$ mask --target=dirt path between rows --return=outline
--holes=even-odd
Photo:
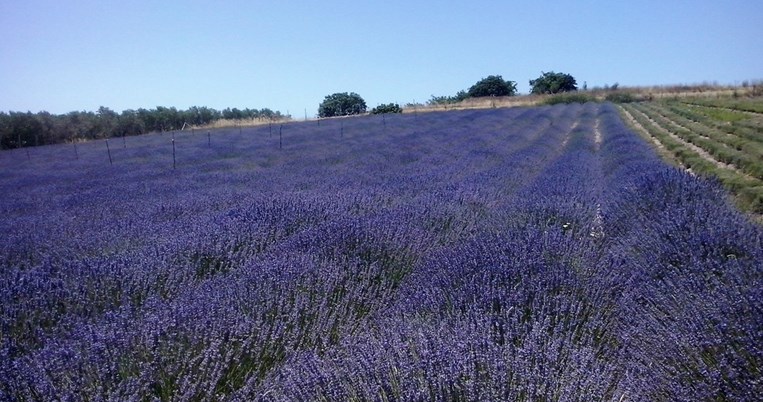
[[[631,115],[629,111],[622,107],[619,108],[625,116],[628,124],[632,127],[641,132],[652,141],[653,144],[657,147],[659,152],[670,155],[670,153],[665,147],[657,138],[652,135]],[[671,158],[675,160],[675,158],[671,155]]]
[[[597,153],[600,149],[601,144],[603,140],[601,131],[600,130],[600,123],[601,121],[598,117],[594,126],[594,136],[595,150]]]
[[[694,131],[690,128],[683,125],[675,121],[669,117],[663,114],[658,110],[654,108],[650,108],[653,112],[657,114],[667,121],[669,124],[678,129],[689,131],[704,139],[711,141],[715,141],[715,140],[702,134],[698,133]],[[647,115],[643,115],[648,119],[655,125],[660,125],[657,123]],[[720,144],[727,147],[726,143],[719,143]]]
[[[748,176],[733,165],[724,163],[717,160],[705,150],[698,146],[688,142],[683,139],[662,126],[658,123],[642,112],[633,110],[634,112],[641,113],[642,117],[646,118],[656,129],[672,138],[672,139],[698,154],[701,157],[707,161],[714,164],[717,167],[733,171],[738,174],[746,177]],[[624,110],[629,117],[629,119],[635,122],[635,120],[629,112]],[[654,142],[659,142],[659,140],[650,135]],[[642,130],[647,131],[644,127],[639,124],[638,126]],[[661,149],[665,149],[663,145]]]
[[[573,131],[577,128],[579,124],[579,120],[577,118],[575,121],[565,135],[565,136],[562,142],[562,148],[563,150],[566,146],[571,136],[572,132]]]
[[[728,107],[717,106],[713,105],[707,105],[685,102],[681,102],[689,107],[696,108],[703,108],[724,110],[744,114],[750,115],[752,117],[756,117],[760,118],[763,117],[763,113],[753,111],[736,109]]]

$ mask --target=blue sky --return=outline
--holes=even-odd
[[[516,82],[520,93],[529,93],[529,81],[545,71],[567,72],[590,87],[616,83],[626,86],[715,82],[728,85],[763,78],[763,1],[410,1],[142,1],[0,0],[0,111],[47,111],[56,114],[105,106],[117,111],[170,105],[182,109],[192,106],[268,108],[290,113],[296,118],[315,115],[324,96],[337,92],[358,92],[371,108],[381,103],[425,102],[433,95],[452,95],[484,77],[497,74]]]

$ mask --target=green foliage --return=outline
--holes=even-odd
[[[107,107],[100,106],[96,114],[96,124],[98,133],[98,137],[108,137],[110,133],[112,133],[117,124],[117,120],[119,119],[119,114]]]
[[[395,103],[390,103],[388,104],[382,104],[373,109],[372,109],[371,113],[374,114],[397,113],[402,113],[402,109],[399,104]]]
[[[505,96],[512,96],[516,94],[516,83],[512,81],[504,81],[501,75],[492,75],[482,79],[469,88],[468,93],[469,97]]]
[[[688,109],[680,102],[663,102],[661,103],[641,103],[621,104],[620,107],[625,110],[647,131],[648,135],[658,140],[670,154],[670,158],[699,175],[716,177],[734,196],[738,206],[743,210],[763,215],[763,164],[760,157],[760,150],[754,140],[734,139],[722,130],[727,125],[720,123],[716,126],[708,125],[714,118],[697,112],[705,109],[695,107]],[[714,159],[709,159],[698,153],[689,144],[700,147]],[[717,166],[715,160],[734,166],[734,170]],[[741,147],[732,146],[738,141],[742,141],[745,145]],[[673,137],[682,138],[678,140]]]
[[[648,115],[651,119],[682,139],[703,149],[719,162],[732,165],[746,174],[763,181],[763,145],[756,139],[749,140],[729,135],[721,130],[696,121],[688,119],[675,112],[677,103],[667,102],[665,103],[654,103],[641,105],[640,110]],[[725,127],[721,124],[715,127]]]
[[[469,98],[476,97],[503,96],[511,96],[516,95],[516,82],[503,79],[501,75],[492,75],[482,79],[470,87],[468,91],[461,90],[454,96],[438,96],[432,95],[432,98],[426,103],[430,105],[445,105],[457,103]]]
[[[82,111],[75,111],[60,115],[55,115],[42,111],[34,114],[30,112],[0,112],[0,149],[9,149],[21,147],[69,142],[71,141],[137,135],[153,131],[177,130],[182,128],[185,123],[198,126],[212,123],[222,118],[237,119],[280,119],[286,116],[266,108],[261,110],[228,108],[221,112],[211,108],[194,106],[186,110],[179,110],[174,107],[166,107],[158,106],[154,109],[125,110],[120,114],[102,105],[96,112]]]
[[[328,117],[352,115],[365,113],[367,107],[365,102],[361,96],[356,93],[336,93],[326,96],[324,100],[319,106],[319,117]]]
[[[47,143],[46,138],[40,138],[40,135],[43,131],[43,126],[40,121],[35,115],[30,112],[23,113],[21,112],[11,112],[7,115],[3,113],[2,118],[3,122],[0,124],[2,143],[2,148],[17,148],[27,146],[41,145]]]
[[[529,81],[531,88],[531,94],[554,94],[564,92],[577,91],[576,80],[571,75],[562,73],[547,72],[542,74],[539,78]]]
[[[763,186],[750,186],[748,187],[742,187],[738,192],[738,196],[740,199],[742,206],[743,207],[752,212],[763,216]]]
[[[438,96],[432,95],[431,99],[426,104],[433,105],[444,105],[457,103],[462,101],[470,97],[466,91],[461,90],[454,96]]]
[[[748,119],[751,117],[746,114],[739,112],[731,110],[719,108],[714,108],[708,107],[703,110],[704,114],[716,120],[723,122],[735,122]]]
[[[722,97],[718,98],[702,97],[697,97],[695,98],[688,98],[685,102],[689,104],[711,107],[733,109],[738,111],[742,111],[758,113],[763,113],[763,97],[742,98]]]
[[[195,125],[203,125],[208,124],[220,118],[221,115],[219,111],[206,107],[191,106],[187,112],[189,123]],[[257,113],[252,113],[253,115]]]
[[[145,125],[140,119],[136,111],[132,110],[124,110],[117,120],[112,132],[113,136],[129,136],[138,135],[145,132]]]
[[[617,103],[629,103],[639,101],[633,94],[626,92],[613,92],[609,93],[605,96],[605,100],[610,102]]]
[[[445,104],[456,103],[455,102],[451,96],[444,96],[446,95],[440,96],[432,95],[430,99],[427,102],[428,105],[440,105]]]
[[[596,102],[597,100],[595,97],[581,93],[568,93],[564,94],[559,94],[549,97],[542,102],[547,105],[562,104],[579,103]]]

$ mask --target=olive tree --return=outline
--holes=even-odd
[[[551,72],[544,72],[541,76],[534,80],[530,80],[531,92],[533,94],[554,94],[564,92],[575,91],[577,90],[576,81],[574,77],[568,74]]]
[[[516,94],[516,83],[512,81],[504,81],[501,75],[492,75],[482,79],[469,88],[468,93],[469,97],[505,96],[512,96]]]
[[[342,116],[365,113],[367,108],[366,104],[362,97],[356,93],[336,93],[326,96],[324,100],[319,106],[319,117],[325,117]]]

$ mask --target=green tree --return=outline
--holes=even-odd
[[[54,143],[59,142],[59,134],[61,131],[58,119],[53,115],[46,111],[40,111],[35,116],[40,123],[41,130],[39,134],[39,138],[36,140],[35,145],[53,144]]]
[[[145,129],[141,120],[138,115],[138,112],[134,110],[129,109],[123,111],[119,117],[116,125],[114,129],[114,136],[129,136],[138,135],[144,133]]]
[[[388,104],[382,104],[373,109],[372,109],[371,113],[374,114],[398,113],[402,113],[402,109],[399,104],[395,103],[390,103]]]
[[[43,127],[39,120],[30,112],[23,113],[21,112],[9,112],[10,134],[8,140],[12,145],[11,148],[16,148],[30,146],[39,145],[39,136],[43,129]]]
[[[154,111],[143,108],[139,108],[137,111],[138,118],[143,122],[143,125],[146,131],[160,131],[157,115]]]
[[[220,118],[221,114],[217,110],[207,107],[203,107],[193,106],[186,111],[186,119],[190,124],[197,125],[202,125],[207,124],[211,122]]]
[[[168,131],[177,129],[181,128],[184,122],[182,114],[174,107],[166,108],[168,107],[157,106],[154,112],[156,121],[158,127],[156,127],[162,131]]]
[[[576,81],[571,75],[562,73],[549,72],[545,72],[538,78],[534,80],[530,80],[531,92],[533,94],[554,94],[564,92],[575,91],[577,90]]]
[[[501,75],[492,75],[482,79],[469,88],[468,93],[469,97],[505,96],[512,96],[516,94],[516,83],[512,81],[504,81]]]
[[[0,149],[10,149],[15,147],[15,144],[13,136],[12,123],[12,117],[0,110]]]
[[[109,108],[101,105],[96,113],[97,118],[96,120],[97,128],[99,132],[99,136],[108,138],[114,135],[114,129],[116,128],[117,122],[119,115],[114,111]]]
[[[356,93],[336,93],[326,96],[324,100],[319,106],[319,117],[325,117],[341,116],[365,113],[367,107],[365,102],[361,96]]]
[[[159,106],[155,109],[124,110],[120,115],[108,107],[102,106],[96,112],[88,111],[75,111],[60,115],[56,115],[43,111],[34,114],[30,112],[0,112],[0,149],[4,149],[60,143],[88,139],[93,139],[127,135],[137,135],[145,132],[180,129],[185,122],[200,125],[210,123],[221,118],[221,112],[207,107],[193,107],[186,110],[179,110],[174,107],[167,108]],[[275,119],[288,118],[279,112],[268,109],[246,109],[228,108],[227,112],[239,118],[265,117]]]
[[[275,112],[268,108],[264,108],[259,111],[258,116],[258,117],[273,120],[279,117],[280,117],[280,112]]]
[[[223,119],[239,120],[244,118],[247,117],[244,111],[241,110],[237,108],[233,108],[231,109],[230,107],[225,109],[221,111]]]
[[[74,111],[62,116],[64,133],[62,135],[67,139],[71,141],[78,139],[93,139],[97,137],[98,131],[98,126],[96,121],[97,117],[93,112],[79,111]]]

